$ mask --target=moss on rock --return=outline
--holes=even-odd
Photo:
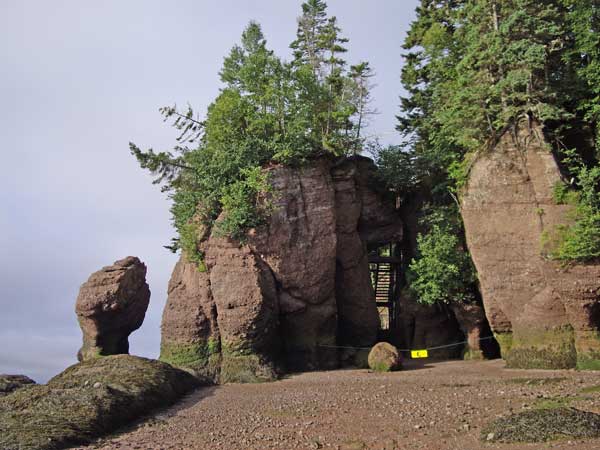
[[[273,381],[278,378],[276,370],[270,364],[266,363],[257,355],[223,355],[221,363],[220,383],[256,383]]]
[[[176,367],[190,371],[200,378],[212,381],[216,381],[218,377],[220,362],[220,344],[218,340],[210,339],[197,343],[181,343],[162,340],[161,345],[160,360]]]
[[[576,335],[577,361],[576,369],[583,370],[600,370],[600,332],[593,330],[588,331],[579,331]]]
[[[278,379],[278,370],[275,363],[267,356],[273,354],[265,350],[262,354],[256,351],[245,341],[231,342],[233,341],[221,341],[221,352],[220,383],[256,383],[272,381]]]
[[[368,365],[373,371],[387,372],[401,369],[402,364],[400,355],[396,347],[386,342],[380,342],[372,348],[368,356]]]
[[[482,350],[474,350],[470,348],[467,346],[463,352],[462,356],[463,360],[477,360],[475,361],[484,360],[485,358]]]
[[[14,391],[23,387],[35,384],[35,381],[26,376],[22,375],[8,375],[0,374],[0,395],[4,395]]]
[[[499,345],[502,358],[506,360],[511,349],[512,348],[513,334],[512,332],[504,332],[500,333],[494,333],[494,336]]]
[[[563,326],[552,329],[538,330],[521,330],[513,336],[512,345],[511,350],[505,358],[508,368],[535,369],[564,369],[575,368],[577,361],[574,333],[571,326]]]
[[[67,446],[88,443],[92,439],[120,427],[155,408],[172,404],[175,400],[198,384],[197,380],[189,374],[162,362],[126,355],[115,355],[92,360],[72,366],[49,381],[48,385],[38,385],[22,388],[0,399],[0,448],[19,450],[56,450]]]
[[[561,407],[537,409],[516,414],[498,419],[484,427],[481,434],[481,439],[486,441],[511,443],[512,442],[542,442],[561,438],[578,439],[596,438],[600,436],[600,415],[572,408]]]

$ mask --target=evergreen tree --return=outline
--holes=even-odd
[[[178,236],[170,247],[174,251],[181,249],[202,267],[202,255],[197,246],[210,229],[242,241],[248,229],[263,224],[270,211],[269,194],[271,187],[263,167],[270,163],[297,165],[324,154],[336,156],[359,152],[369,96],[367,79],[372,75],[366,62],[348,72],[341,56],[346,50],[335,17],[327,17],[326,4],[321,0],[309,0],[302,5],[302,15],[299,19],[297,39],[290,45],[294,50],[294,61],[287,63],[278,58],[268,47],[260,26],[252,21],[243,32],[240,43],[234,46],[224,60],[220,75],[223,86],[215,101],[209,106],[204,120],[197,119],[190,107],[186,112],[179,112],[176,107],[161,108],[165,120],[174,118],[174,126],[180,130],[179,144],[170,152],[143,151],[133,144],[129,147],[142,166],[157,175],[156,183],[162,183],[173,199],[172,214]]]
[[[570,170],[572,185],[558,188],[578,190],[569,196],[576,206],[575,224],[562,230],[563,241],[554,256],[567,261],[585,261],[596,258],[600,253],[600,207],[599,202],[600,170],[589,146],[588,134],[596,136],[596,154],[598,150],[598,133],[600,74],[599,8],[595,0],[444,0],[422,0],[404,45],[406,51],[402,80],[408,95],[402,98],[398,129],[406,139],[403,146],[385,149],[378,155],[382,170],[397,188],[429,190],[434,209],[458,203],[460,189],[468,174],[469,154],[487,149],[503,131],[524,117],[534,118],[542,123],[563,166]],[[450,242],[445,230],[432,229],[419,240],[421,255],[413,264],[414,271],[420,273],[424,282],[431,278],[429,260],[448,261],[444,253]],[[415,170],[413,177],[400,177],[393,174],[403,170]],[[448,290],[439,300],[450,298],[453,294]],[[435,286],[442,287],[451,283],[441,282]],[[572,148],[570,142],[577,142],[578,148]]]
[[[294,64],[298,66],[306,65],[310,67],[315,78],[322,78],[322,73],[324,60],[323,31],[327,23],[326,3],[322,0],[309,0],[302,4],[302,16],[298,17],[297,39],[292,42],[290,46],[293,50],[294,58]]]

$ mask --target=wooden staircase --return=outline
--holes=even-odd
[[[385,330],[395,328],[397,316],[397,293],[399,274],[400,262],[397,258],[384,256],[370,256],[369,261],[372,280],[375,293],[375,299],[381,322],[380,329]]]

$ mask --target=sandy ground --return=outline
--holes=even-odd
[[[600,449],[600,440],[564,440],[538,444],[491,444],[480,440],[481,428],[496,417],[553,402],[567,400],[571,406],[600,413],[600,391],[586,388],[600,385],[600,374],[591,372],[515,370],[504,369],[504,361],[467,362],[459,361],[407,365],[407,370],[385,374],[354,370],[306,373],[292,376],[274,383],[251,385],[231,385],[203,388],[189,395],[174,407],[160,412],[117,434],[102,440],[87,448],[116,449],[310,449],[329,448],[343,450],[376,449],[429,449],[564,449],[583,450]]]

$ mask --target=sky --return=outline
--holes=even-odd
[[[204,112],[221,88],[218,76],[222,61],[250,19],[261,23],[270,48],[289,60],[289,43],[294,39],[301,0],[179,0],[175,1],[135,0],[52,0],[0,0],[0,373],[25,374],[42,383],[74,362],[82,340],[74,309],[79,287],[96,270],[128,255],[138,256],[148,267],[147,280],[153,293],[143,326],[130,336],[130,353],[157,358],[160,344],[160,320],[166,297],[168,279],[178,257],[163,248],[174,235],[169,212],[169,200],[152,181],[151,175],[141,170],[127,148],[130,140],[142,148],[171,149],[177,132],[162,122],[158,107],[191,104],[198,112]],[[372,118],[368,133],[379,137],[384,144],[400,141],[394,129],[401,90],[402,42],[414,14],[418,0],[328,0],[329,14],[337,16],[345,36],[349,38],[348,62],[369,61],[376,73],[373,105],[380,113]]]

